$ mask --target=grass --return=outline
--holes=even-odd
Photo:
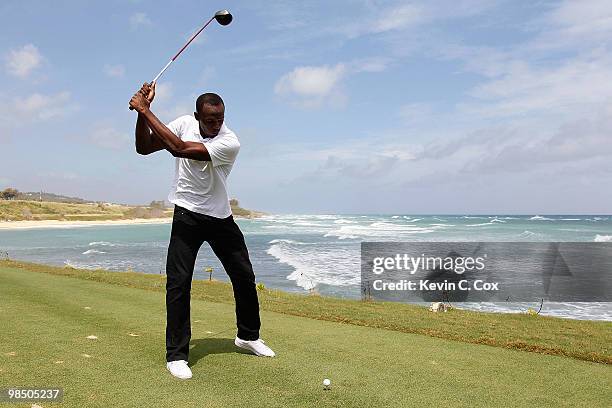
[[[0,200],[0,220],[9,220],[13,221],[30,220],[57,220],[78,221],[101,220],[109,220],[139,218],[146,218],[150,217],[151,209],[147,207],[128,206],[113,204],[112,205],[92,203],[74,203],[35,201],[26,200]],[[172,216],[172,210],[167,210],[163,216]]]
[[[130,407],[143,406],[166,407],[281,407],[456,406],[482,407],[499,406],[610,406],[612,371],[609,365],[437,338],[398,331],[308,318],[270,311],[270,305],[284,303],[273,299],[277,294],[263,292],[262,336],[277,352],[277,358],[260,358],[240,352],[232,343],[235,327],[234,307],[230,302],[210,300],[225,296],[227,284],[196,282],[197,294],[192,302],[192,339],[190,357],[194,378],[188,381],[177,381],[164,370],[164,296],[159,287],[163,281],[157,276],[55,269],[9,261],[0,264],[0,314],[3,324],[0,334],[0,377],[5,386],[59,386],[64,388],[64,400],[62,404],[42,403],[43,407]],[[324,298],[303,297],[302,314],[315,313],[309,302],[324,302]],[[511,315],[485,315],[503,326]],[[332,389],[325,391],[321,385],[323,378],[331,378]],[[299,296],[286,296],[284,301],[302,302]],[[439,316],[426,315],[433,326]],[[386,304],[380,304],[380,313],[385,317]],[[446,315],[458,320],[462,320],[462,314]],[[91,278],[103,275],[109,282]],[[349,304],[357,311],[359,302]],[[375,304],[362,304],[367,310]],[[98,336],[94,341],[86,338],[91,335]]]
[[[24,200],[0,200],[0,221],[49,220],[84,221],[99,221],[144,218],[173,217],[173,208],[162,210],[144,206],[131,206],[115,204],[89,203],[73,203]],[[235,216],[244,217],[256,217],[264,213],[248,210],[232,204],[232,211]]]
[[[259,291],[260,306],[263,310],[314,319],[430,336],[450,340],[566,357],[612,365],[612,322],[585,321],[521,314],[502,314],[456,310],[446,313],[433,314],[423,307],[390,302],[365,302],[327,297],[298,295],[267,289]],[[0,269],[5,267],[65,276],[129,287],[163,292],[165,288],[165,276],[128,272],[121,273],[99,270],[93,271],[43,265],[8,260],[0,262]],[[233,305],[233,296],[231,288],[226,282],[212,281],[194,281],[192,287],[192,298],[212,302]]]

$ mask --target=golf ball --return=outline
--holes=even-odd
[[[331,385],[331,381],[329,379],[325,379],[323,380],[323,384],[325,387],[329,387]]]

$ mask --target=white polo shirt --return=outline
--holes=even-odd
[[[178,118],[167,125],[170,130],[183,141],[190,141],[204,143],[211,157],[211,161],[202,161],[183,158],[176,158],[175,177],[168,199],[172,203],[194,212],[218,218],[227,218],[232,214],[228,196],[226,180],[230,173],[240,148],[240,144],[235,133],[223,124],[218,135],[213,138],[203,138],[200,134],[198,121],[192,116],[186,115]]]

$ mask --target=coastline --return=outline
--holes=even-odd
[[[70,228],[75,227],[81,227],[105,225],[123,225],[146,224],[155,224],[172,223],[172,217],[164,217],[162,218],[152,218],[112,220],[77,221],[45,220],[8,221],[0,221],[0,230],[30,229],[49,228],[66,227]]]
[[[161,217],[159,218],[140,218],[130,219],[108,220],[69,221],[55,220],[33,220],[11,221],[0,221],[0,231],[5,230],[38,229],[47,228],[65,228],[82,227],[106,225],[127,225],[150,224],[160,224],[171,223],[174,217]],[[233,214],[234,219],[246,219],[257,218],[255,217],[247,217]]]

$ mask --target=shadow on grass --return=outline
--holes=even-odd
[[[229,353],[252,354],[246,350],[236,347],[233,339],[223,338],[204,338],[200,339],[193,339],[190,343],[192,346],[189,352],[189,366],[195,366],[200,360],[208,355],[215,354]]]

